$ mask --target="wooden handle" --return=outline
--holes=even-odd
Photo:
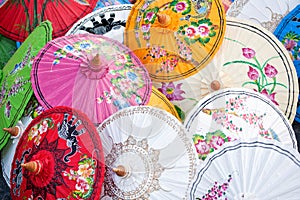
[[[162,14],[158,13],[157,16],[158,18],[158,22],[162,25],[160,26],[164,26],[164,27],[169,25],[171,23],[171,19],[169,15],[165,14]]]
[[[40,161],[36,160],[35,161],[31,161],[26,163],[22,163],[21,166],[22,167],[27,170],[36,174],[39,174],[41,170],[41,166]]]
[[[13,136],[17,136],[19,134],[20,130],[19,128],[15,126],[16,127],[3,128],[3,130],[7,132],[11,135]]]
[[[111,169],[118,175],[118,176],[123,177],[127,175],[127,173],[125,167],[121,165],[120,165],[116,168]]]

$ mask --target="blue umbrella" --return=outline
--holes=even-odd
[[[281,41],[288,51],[290,56],[292,59],[297,72],[298,80],[299,84],[300,82],[300,5],[296,7],[284,17],[274,32],[275,36]],[[299,124],[300,122],[300,95],[298,98],[298,107],[295,119]]]

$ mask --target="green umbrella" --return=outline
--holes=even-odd
[[[3,131],[3,128],[10,127],[14,126],[21,117],[28,102],[33,94],[30,78],[31,66],[33,58],[38,54],[40,50],[46,43],[52,39],[52,26],[49,21],[45,21],[38,26],[28,37],[7,63],[3,69],[3,73],[0,86],[0,150],[3,148],[9,139],[10,135],[8,132]]]
[[[17,48],[16,46],[16,42],[10,39],[5,37],[2,35],[0,35],[0,65],[0,69],[4,69],[3,68],[7,62],[11,57],[13,55]]]

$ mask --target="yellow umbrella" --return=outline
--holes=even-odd
[[[191,0],[142,0],[135,3],[129,15],[126,25],[124,42],[141,60],[148,70],[153,81],[163,81],[165,82],[179,80],[192,75],[201,69],[210,61],[221,45],[225,30],[225,16],[222,4],[219,0],[206,0],[196,4]]]
[[[152,92],[149,101],[147,105],[162,109],[170,113],[174,116],[181,121],[184,116],[179,116],[179,115],[174,105],[167,99],[165,95],[160,92],[154,87],[152,85]]]

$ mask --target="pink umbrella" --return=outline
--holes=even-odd
[[[119,110],[130,106],[147,104],[151,94],[152,83],[147,71],[139,60],[127,47],[116,41],[100,35],[84,34],[76,35],[64,36],[51,41],[41,50],[34,60],[31,75],[32,83],[35,95],[43,107],[48,108],[56,106],[67,106],[75,108],[85,112],[94,123],[100,123],[109,116]]]

